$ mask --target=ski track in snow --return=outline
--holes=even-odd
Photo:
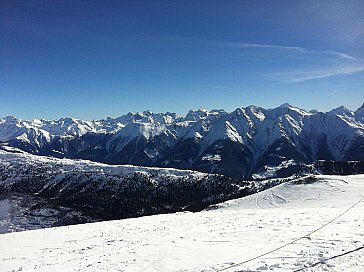
[[[5,234],[0,235],[0,271],[149,271],[203,271],[207,272],[232,271],[364,271],[364,201],[362,201],[339,218],[315,233],[285,247],[240,266],[238,264],[282,246],[319,228],[343,212],[360,199],[364,193],[364,175],[342,177],[321,176],[318,181],[311,184],[298,184],[286,183],[254,195],[220,204],[218,209],[194,213],[189,212],[151,216],[129,219]]]

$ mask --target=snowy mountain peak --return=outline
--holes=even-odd
[[[195,121],[200,120],[208,116],[209,115],[209,111],[205,109],[201,108],[197,110],[190,110],[187,114],[185,118],[186,120],[191,121]]]
[[[260,122],[264,121],[265,117],[266,117],[264,113],[265,111],[266,110],[260,107],[251,105],[251,106],[246,107],[245,109],[248,115],[252,118],[254,118],[260,121]]]
[[[279,108],[284,108],[293,107],[288,103],[284,103],[280,105]]]
[[[359,108],[364,108],[364,102],[361,107]]]
[[[10,115],[6,116],[3,118],[6,120],[20,120],[20,119],[14,116]]]
[[[4,118],[0,119],[0,123],[20,123],[22,120],[13,116],[9,115],[10,116],[5,116]]]
[[[328,112],[328,114],[341,115],[341,116],[354,117],[354,112],[353,112],[345,107],[346,106],[341,106],[339,107],[334,109]]]
[[[363,105],[355,111],[355,120],[360,123],[364,124],[364,102]]]
[[[244,115],[245,114],[245,110],[241,108],[238,108],[234,111],[232,112],[236,115]]]
[[[152,114],[154,113],[149,110],[145,110],[147,111],[138,112],[134,115],[138,116],[143,117],[148,117],[154,115]]]

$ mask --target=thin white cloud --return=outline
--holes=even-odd
[[[354,60],[360,60],[357,58],[355,58],[345,53],[334,51],[328,51],[326,52],[331,52],[333,54],[345,59]]]
[[[132,36],[128,36],[129,38],[150,41],[160,42],[181,43],[204,46],[215,47],[237,49],[250,49],[254,48],[271,49],[301,53],[305,54],[322,55],[330,55],[334,57],[351,60],[360,60],[346,53],[336,51],[332,50],[320,51],[310,50],[306,48],[297,46],[287,46],[268,44],[251,43],[237,42],[230,42],[214,40],[203,39],[197,38],[190,38],[174,36],[141,36],[136,35]]]
[[[346,75],[350,74],[364,71],[364,65],[362,66],[344,66],[332,67],[324,69],[320,68],[309,70],[305,70],[288,72],[276,73],[272,73],[268,76],[279,81],[283,83],[295,83],[310,80],[320,79],[325,78],[342,75]]]
[[[364,71],[364,63],[358,59],[346,53],[333,50],[326,50],[322,51],[310,50],[306,48],[297,46],[288,46],[268,44],[251,43],[231,42],[193,38],[189,38],[173,36],[162,37],[144,36],[129,36],[129,38],[138,39],[147,41],[176,43],[190,45],[211,47],[233,49],[255,49],[270,50],[263,54],[256,54],[256,52],[247,52],[247,54],[254,54],[264,61],[269,61],[269,59],[274,59],[283,64],[290,63],[290,70],[285,71],[284,65],[273,68],[269,71],[264,71],[265,77],[282,83],[294,83],[326,78],[342,75],[347,75]]]

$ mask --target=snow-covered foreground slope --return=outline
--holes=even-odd
[[[0,235],[0,271],[191,271],[364,271],[364,200],[358,202],[364,195],[364,174],[354,176],[321,176],[314,183],[300,184],[289,182],[245,198],[231,201],[218,205],[218,209],[214,209],[197,213],[183,213],[160,215],[130,219],[14,233]],[[257,259],[244,263],[245,261],[278,248],[279,249]],[[323,226],[344,212],[344,214],[329,224]],[[306,236],[291,244],[295,239]]]

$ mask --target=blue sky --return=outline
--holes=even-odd
[[[26,119],[41,118],[53,119],[68,116],[90,120],[118,116],[126,113],[147,110],[158,112],[172,111],[184,115],[188,110],[203,107],[208,109],[223,108],[229,111],[252,104],[270,108],[278,106],[285,102],[307,109],[329,110],[342,105],[354,110],[364,103],[364,1],[210,1],[29,1],[14,1],[0,0],[0,116],[13,115]]]

